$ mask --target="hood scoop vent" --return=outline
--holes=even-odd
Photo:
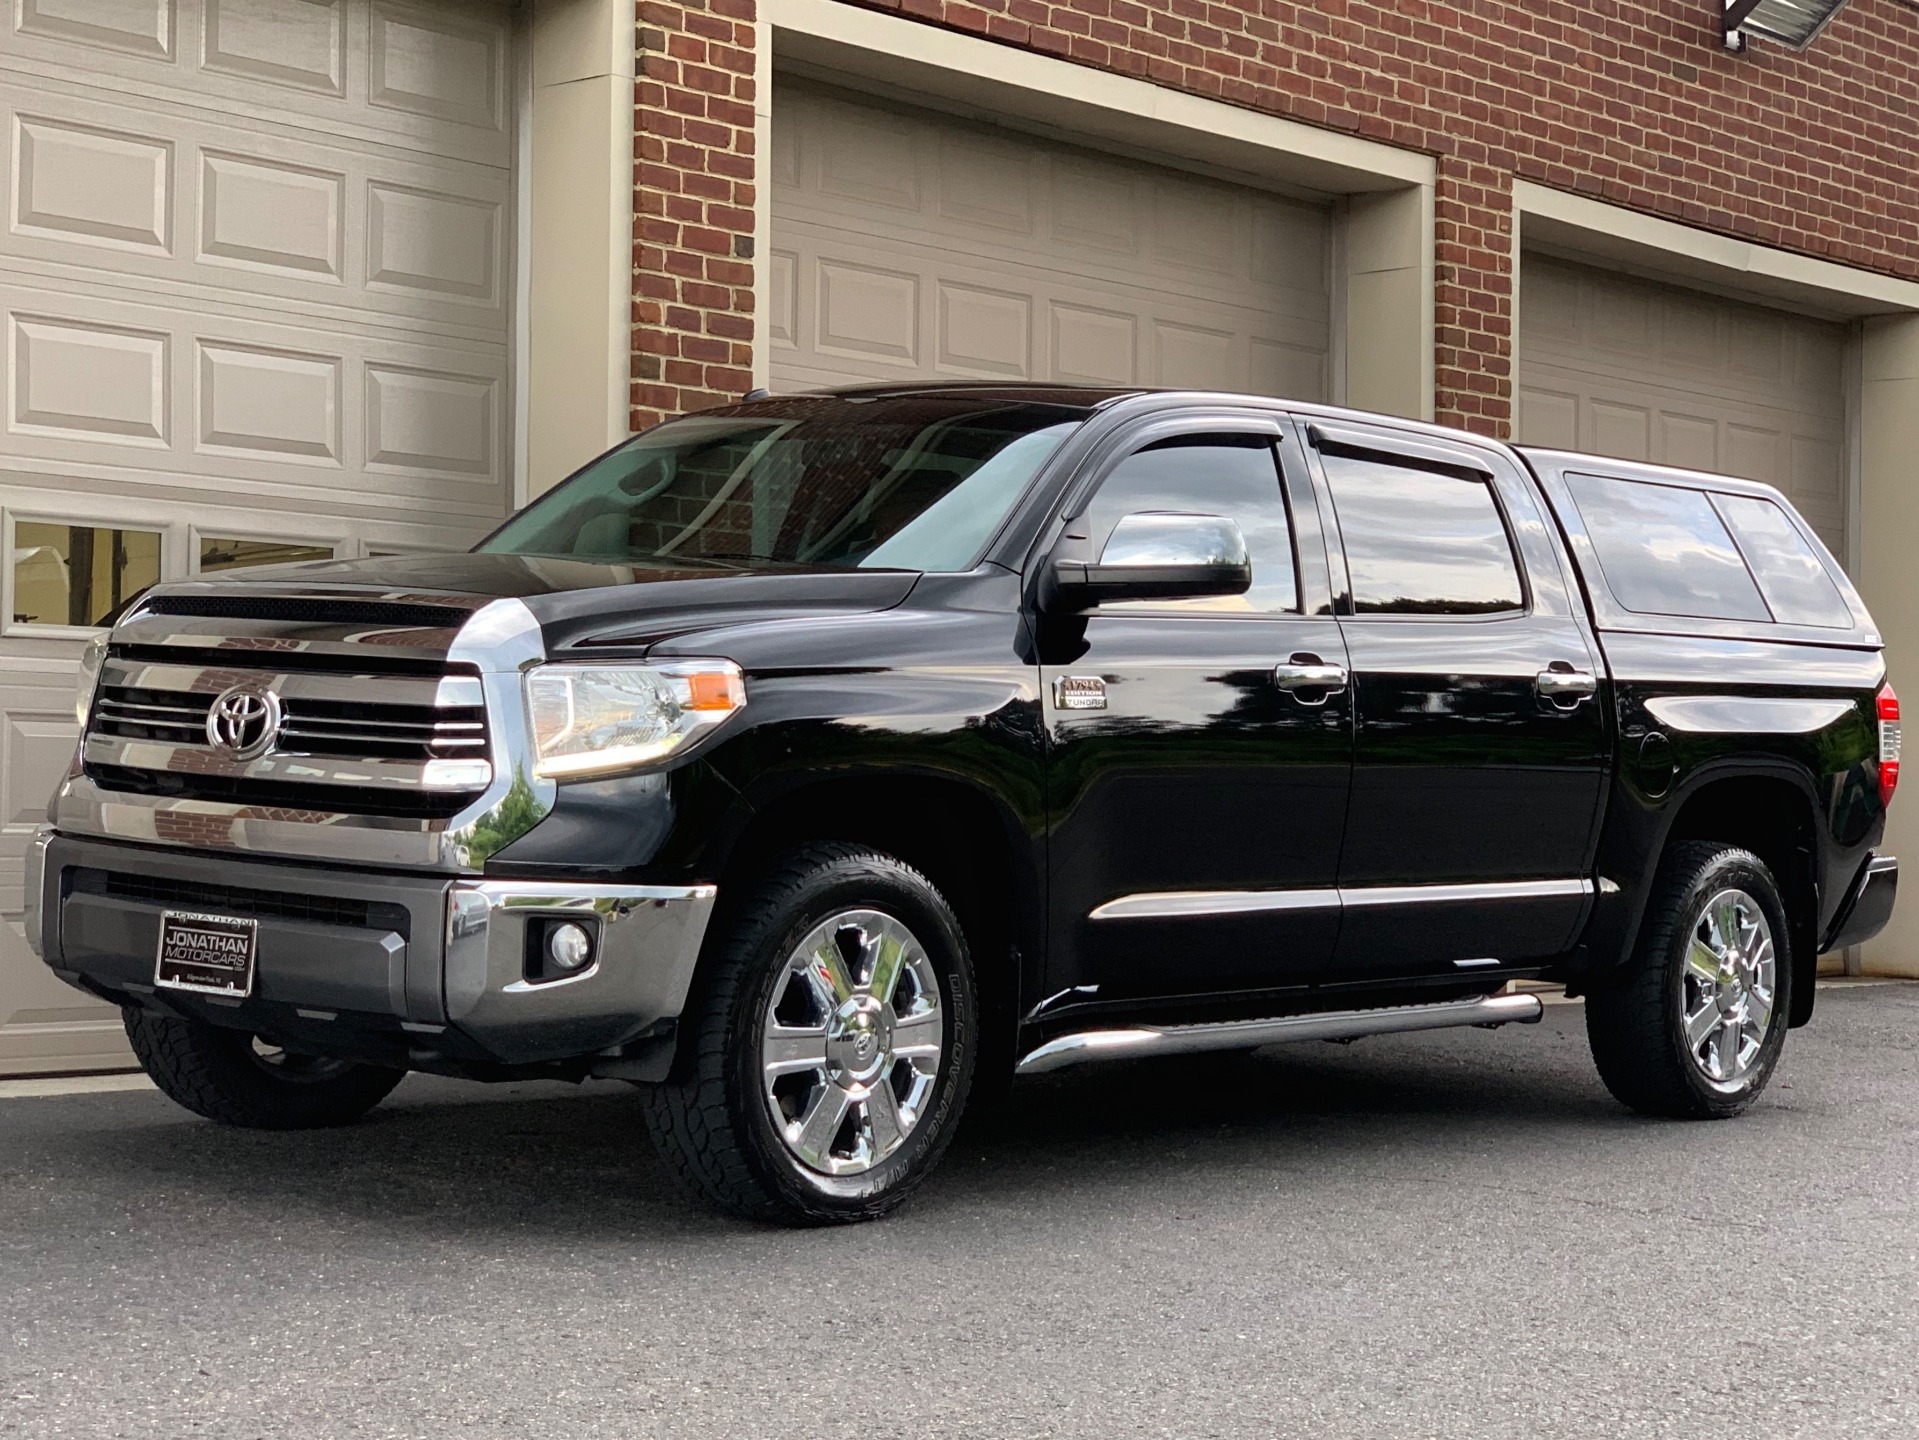
[[[417,628],[457,629],[471,617],[471,610],[452,606],[336,598],[268,596],[237,594],[175,594],[153,595],[142,608],[147,613],[199,617],[253,619],[296,623],[398,626]]]

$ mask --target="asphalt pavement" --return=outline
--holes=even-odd
[[[795,1233],[718,1219],[678,1195],[648,1150],[634,1093],[618,1085],[484,1087],[415,1076],[365,1122],[341,1131],[283,1135],[229,1131],[185,1115],[152,1091],[0,1099],[0,1437],[522,1440],[663,1437],[1366,1437],[1911,1436],[1919,1434],[1919,986],[1829,988],[1812,1028],[1794,1033],[1769,1095],[1739,1122],[1642,1121],[1615,1106],[1590,1068],[1578,1005],[1552,1005],[1542,1026],[1440,1033],[1080,1070],[1021,1083],[1002,1112],[970,1126],[919,1199],[880,1225]]]

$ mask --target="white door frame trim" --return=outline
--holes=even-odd
[[[1871,315],[1919,313],[1919,282],[1904,280],[1709,231],[1522,180],[1514,180],[1515,246],[1607,262],[1610,267],[1750,301],[1798,309],[1829,319],[1849,319]]]

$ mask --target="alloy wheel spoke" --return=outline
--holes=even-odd
[[[897,988],[902,969],[907,957],[907,946],[899,936],[881,932],[874,937],[872,944],[872,960],[866,971],[866,989],[876,1000],[890,1004]]]
[[[1705,1004],[1685,1017],[1684,1025],[1689,1050],[1697,1056],[1701,1048],[1719,1027],[1721,1020],[1720,1012],[1715,1004],[1708,1000]]]
[[[936,1058],[940,1051],[943,1038],[942,1018],[938,1009],[929,1007],[925,1010],[898,1017],[895,1021],[892,1033],[892,1054],[902,1058]]]
[[[806,973],[811,984],[829,1009],[835,1008],[852,996],[855,987],[839,948],[836,934],[829,934],[814,950],[808,959]]]
[[[762,1044],[763,1067],[769,1077],[824,1068],[827,1038],[826,1027],[793,1027],[769,1025]]]
[[[806,1113],[797,1124],[797,1135],[791,1140],[795,1150],[817,1166],[823,1167],[828,1157],[831,1144],[837,1135],[853,1102],[848,1092],[837,1085],[829,1083],[817,1086]]]
[[[864,1125],[873,1158],[877,1159],[891,1152],[904,1139],[904,1128],[896,1097],[888,1078],[883,1075],[862,1103]]]
[[[1716,1032],[1712,1047],[1713,1065],[1716,1071],[1715,1078],[1723,1080],[1734,1076],[1739,1068],[1741,1026],[1736,1017],[1727,1017]]]
[[[1686,956],[1686,971],[1706,987],[1715,987],[1718,982],[1720,971],[1717,957],[1705,943],[1695,936],[1688,948]]]
[[[1713,911],[1712,923],[1715,939],[1714,947],[1724,960],[1738,953],[1740,942],[1739,906],[1736,898],[1729,894],[1720,898]]]

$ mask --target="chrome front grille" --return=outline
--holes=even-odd
[[[198,657],[176,652],[154,661],[115,647],[104,664],[82,753],[88,773],[105,789],[181,798],[378,814],[447,814],[490,784],[489,734],[481,680],[477,674],[392,674],[339,662],[332,668],[285,669],[263,654],[258,669],[226,655]],[[216,698],[237,685],[271,692],[280,712],[278,735],[264,753],[244,757],[214,743],[207,723]]]
[[[282,695],[284,719],[276,749],[279,753],[352,759],[371,758],[427,761],[436,759],[485,758],[488,738],[483,705],[430,705],[330,699],[310,694]],[[96,698],[91,733],[129,740],[156,741],[185,746],[208,744],[207,718],[217,692],[177,691],[103,683]],[[355,677],[367,683],[370,694],[378,694],[380,681],[373,677]],[[273,677],[275,688],[285,686],[286,677]]]
[[[446,758],[484,758],[487,744],[485,713],[482,706],[450,706],[424,710],[419,707],[371,703],[357,706],[339,702],[305,701],[287,705],[281,749],[312,755],[369,756],[423,760]]]
[[[185,694],[125,686],[105,687],[96,697],[90,733],[114,735],[123,738],[194,744],[205,738],[207,714],[214,696]]]
[[[115,625],[100,665],[79,762],[55,795],[52,818],[62,833],[206,851],[470,874],[541,821],[553,804],[555,784],[531,771],[523,676],[547,657],[540,625],[524,601],[452,592],[369,586],[355,580],[299,585],[224,578],[157,586]]]

